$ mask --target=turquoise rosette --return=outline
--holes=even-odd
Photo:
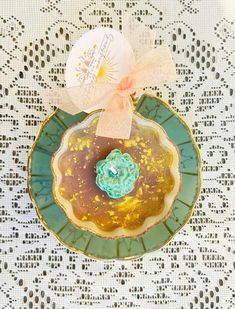
[[[122,154],[121,150],[115,149],[110,152],[110,154],[103,160],[98,161],[96,165],[96,172],[97,174],[96,179],[96,183],[99,188],[107,193],[109,197],[114,198],[120,198],[131,192],[134,188],[135,181],[138,179],[139,174],[139,170],[138,166],[134,161],[131,156],[127,153]]]

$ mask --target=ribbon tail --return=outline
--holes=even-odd
[[[74,115],[78,113],[82,112],[81,108],[80,108],[74,104],[70,97],[68,92],[66,88],[62,88],[62,89],[51,90],[47,90],[43,91],[42,96],[43,100],[48,104],[53,107],[55,106],[56,107],[60,109],[69,114]]]
[[[134,68],[130,73],[130,77],[133,81],[133,88],[141,88],[148,87],[152,85],[176,80],[176,69],[173,61],[171,55],[169,48],[165,45],[161,45],[154,49],[150,50],[138,59]]]
[[[114,95],[113,100],[112,98],[111,103],[106,106],[104,111],[102,111],[100,116],[99,121],[97,126],[96,135],[99,136],[110,138],[125,139],[129,139],[130,137],[132,122],[132,118],[133,114],[132,107],[131,98],[118,96],[119,95]]]
[[[101,108],[103,108],[110,102],[110,98],[116,86],[116,84],[109,83],[105,82],[94,82],[86,84],[85,83],[77,86],[66,88],[44,91],[44,99],[47,100],[50,105],[55,106],[59,108],[64,111],[73,115],[83,111],[88,112]]]
[[[135,18],[137,17],[125,13],[122,17],[123,34],[127,40],[128,40],[132,47],[136,58],[137,59],[149,50],[153,48],[155,44],[156,32],[148,27],[145,26],[140,22]]]

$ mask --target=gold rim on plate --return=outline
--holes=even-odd
[[[170,215],[173,209],[173,206],[178,196],[181,189],[182,183],[182,178],[181,174],[179,170],[180,159],[180,155],[178,147],[169,137],[163,127],[162,127],[157,123],[150,119],[146,118],[136,111],[134,111],[135,115],[141,119],[149,122],[164,134],[164,140],[167,140],[168,144],[170,144],[172,148],[178,155],[177,160],[177,168],[175,163],[174,170],[178,169],[177,170],[177,175],[179,182],[174,186],[178,186],[177,190],[174,194],[174,198],[172,201],[171,205],[168,210],[161,219],[150,225],[143,231],[137,235],[114,236],[112,237],[100,235],[90,228],[84,226],[80,226],[73,221],[71,217],[68,216],[64,206],[62,202],[58,198],[56,192],[56,185],[57,175],[55,172],[55,168],[53,167],[53,163],[60,150],[63,143],[67,135],[67,131],[74,128],[79,124],[72,125],[62,134],[60,144],[57,150],[52,154],[50,162],[50,166],[53,177],[52,190],[52,194],[53,198],[57,205],[61,207],[65,213],[65,215],[69,222],[76,228],[86,231],[102,238],[110,240],[115,239],[122,239],[127,238],[129,239],[134,238],[138,238],[143,236],[151,229],[158,224],[159,224],[166,220]],[[82,121],[83,122],[87,120],[92,116],[101,112],[101,110],[97,110],[88,114]],[[160,139],[162,142],[162,134]],[[165,148],[169,149],[169,145]],[[148,219],[147,217],[144,222]],[[126,229],[121,228],[124,230]],[[173,164],[171,167],[172,168]]]
[[[172,241],[177,234],[190,220],[194,211],[195,204],[200,194],[202,186],[202,177],[201,172],[202,164],[202,160],[199,148],[197,144],[193,135],[192,131],[183,118],[167,103],[160,98],[149,93],[145,93],[146,96],[151,97],[158,100],[175,115],[176,115],[184,126],[186,130],[189,134],[192,143],[196,151],[198,159],[198,182],[197,193],[192,204],[187,220],[178,228],[175,231],[158,249],[153,249],[143,253],[139,255],[131,256],[120,258],[100,258],[91,254],[83,252],[83,251],[76,248],[67,244],[61,239],[59,237],[47,224],[44,220],[40,213],[35,200],[32,194],[31,185],[30,183],[31,179],[31,163],[33,151],[42,132],[44,127],[49,121],[57,112],[59,110],[58,108],[48,116],[45,119],[41,124],[35,138],[35,140],[31,147],[29,151],[27,165],[27,190],[33,205],[34,205],[39,220],[45,229],[47,229],[57,240],[61,244],[70,250],[74,252],[79,253],[87,257],[97,260],[105,261],[118,260],[129,260],[138,258],[142,257],[148,253],[153,252],[159,250]]]

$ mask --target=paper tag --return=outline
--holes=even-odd
[[[134,57],[128,57],[129,54],[133,55],[133,51],[129,43],[120,32],[110,28],[96,28],[86,33],[76,42],[69,55],[66,65],[65,79],[67,87],[71,87],[76,86],[82,83],[88,83],[94,81],[102,81],[112,83],[118,83],[121,79],[121,78],[127,74],[132,64],[127,62],[126,59],[134,59]]]

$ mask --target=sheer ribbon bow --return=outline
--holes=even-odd
[[[95,82],[81,84],[75,87],[58,89],[50,91],[48,96],[50,103],[71,114],[75,114],[87,110],[95,110],[99,108],[97,102],[102,102],[102,111],[97,126],[96,135],[113,138],[128,139],[130,136],[133,111],[132,100],[131,94],[139,94],[142,92],[144,87],[175,80],[176,76],[175,66],[172,60],[170,52],[167,46],[163,45],[153,48],[155,40],[155,32],[142,25],[132,18],[126,18],[123,24],[123,34],[133,47],[134,53],[127,53],[123,55],[129,67],[129,72],[117,83],[95,81]]]

